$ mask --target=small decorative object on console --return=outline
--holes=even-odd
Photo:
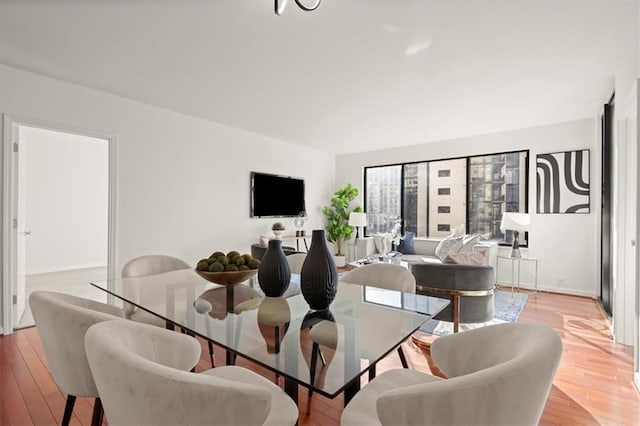
[[[305,212],[301,212],[298,216],[294,218],[293,222],[295,227],[297,228],[295,236],[298,237],[302,237],[305,235],[305,231],[301,228],[303,228],[306,221],[306,214]]]
[[[272,228],[271,228],[276,238],[280,239],[285,230],[285,228],[283,224],[279,222],[277,222],[272,225]]]

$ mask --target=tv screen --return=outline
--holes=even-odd
[[[305,201],[304,180],[288,176],[284,176],[255,172],[251,172],[251,217],[292,217],[297,215],[305,210]]]

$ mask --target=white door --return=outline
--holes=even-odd
[[[13,311],[14,316],[13,321],[14,326],[18,324],[24,312],[26,300],[25,293],[26,249],[26,240],[30,234],[26,222],[26,160],[27,154],[26,143],[19,138],[19,127],[18,130],[18,151],[14,152],[17,168],[16,172],[17,178],[17,192],[16,196],[17,200],[17,210],[16,214],[17,220],[16,236],[17,240],[16,263],[16,278],[14,292],[16,299],[15,307]]]

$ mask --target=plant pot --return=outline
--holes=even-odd
[[[344,267],[346,264],[346,256],[344,255],[334,255],[334,260],[336,267]]]
[[[271,231],[273,232],[276,239],[281,239],[285,231],[283,230],[275,230]]]

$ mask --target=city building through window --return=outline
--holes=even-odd
[[[512,234],[505,235],[499,230],[502,212],[527,212],[528,151],[513,152],[449,159],[370,167],[365,168],[365,210],[368,216],[367,233],[388,232],[397,223],[402,223],[403,233],[412,232],[418,237],[444,237],[450,234],[452,229],[462,226],[467,233],[479,233],[490,239],[511,243]],[[524,234],[521,238],[524,244]]]

